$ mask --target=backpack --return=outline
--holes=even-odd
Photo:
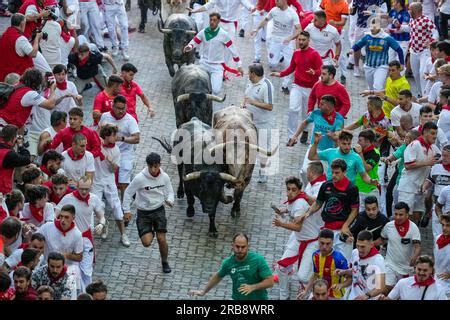
[[[0,82],[0,109],[4,107],[12,93],[18,89],[24,87],[24,85],[22,84],[15,86],[2,82]]]

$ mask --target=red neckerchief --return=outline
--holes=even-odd
[[[442,163],[443,168],[448,171],[450,171],[450,164],[447,165]]]
[[[362,150],[363,154],[365,154],[375,149],[375,147],[373,144],[363,150],[363,152]]]
[[[370,122],[374,123],[377,122],[378,122],[384,119],[385,115],[384,111],[382,109],[381,112],[379,116],[375,118],[369,113]]]
[[[41,167],[40,165],[40,170],[44,173],[50,178],[53,174],[48,170],[48,168],[43,165]]]
[[[341,191],[345,191],[350,183],[350,180],[345,176],[340,181],[334,182],[333,181],[333,185],[337,190]]]
[[[445,57],[445,61],[448,62],[450,62],[450,56],[446,56],[448,57]]]
[[[80,201],[85,202],[89,207],[89,202],[90,196],[89,192],[88,194],[84,199],[79,192],[79,190],[74,190],[76,191],[72,191],[74,192],[72,193],[74,197]]]
[[[430,148],[431,150],[431,144],[430,144],[424,140],[423,136],[419,136],[417,139],[417,141],[419,141],[422,146],[426,148],[427,152]]]
[[[40,223],[42,222],[44,218],[43,214],[44,208],[38,208],[31,204],[29,204],[29,209],[31,213],[32,216]]]
[[[50,285],[54,284],[55,283],[65,276],[67,272],[67,267],[65,264],[61,273],[55,277],[52,276],[49,269],[48,270],[48,276],[50,280]]]
[[[448,104],[441,107],[443,108],[441,109],[446,110],[450,111],[450,106]]]
[[[56,87],[59,89],[63,91],[67,89],[67,80],[62,81],[64,82],[56,82]]]
[[[83,153],[80,155],[76,156],[74,153],[72,148],[68,148],[70,149],[67,149],[67,153],[72,160],[74,161],[78,161],[80,160],[84,157],[85,153]]]
[[[314,25],[318,30],[319,28],[319,32],[320,31],[324,30],[327,26],[329,24],[325,23],[326,24],[322,27],[319,27],[315,25]]]
[[[323,118],[331,125],[333,124],[336,118],[336,112],[333,108],[333,111],[329,114],[327,115],[322,113]]]
[[[0,143],[8,146],[11,148],[14,146],[10,143],[12,142],[5,141],[4,139],[0,138]]]
[[[418,281],[417,276],[418,275],[414,275],[414,281],[413,286],[417,286],[416,285],[420,287],[423,286],[429,286],[435,283],[435,279],[432,277],[431,277],[424,281]]]
[[[157,177],[161,174],[161,170],[159,169],[156,175],[153,175],[150,171],[151,176],[153,177]]]
[[[63,30],[62,30],[60,35],[61,37],[64,41],[64,42],[68,43],[70,40],[71,36],[70,32],[66,32]]]
[[[294,202],[299,199],[304,199],[307,203],[308,201],[308,197],[305,192],[300,191],[299,194],[292,199],[288,199],[283,203],[286,204],[286,203],[290,204]]]
[[[111,116],[115,119],[117,120],[121,120],[127,113],[126,112],[121,116],[120,117],[116,116],[114,112],[112,111],[110,111]]]
[[[408,219],[402,224],[397,224],[397,222],[394,222],[394,224],[399,234],[402,238],[406,235],[409,229],[410,224],[410,220]]]
[[[85,65],[89,59],[90,55],[90,51],[87,56],[85,58],[81,59],[79,59],[79,67],[81,67]]]
[[[68,230],[64,231],[62,228],[61,223],[59,219],[56,219],[54,222],[54,223],[56,227],[63,235],[63,236],[67,236],[65,235],[74,228],[75,228],[75,224],[73,221]]]
[[[29,243],[25,243],[23,242],[19,247],[19,249],[25,249],[29,248]]]
[[[324,174],[322,174],[322,175],[310,182],[311,186],[312,186],[317,183],[320,182],[327,181],[326,175]]]
[[[443,234],[439,236],[436,242],[436,245],[437,243],[439,249],[441,249],[449,244],[450,244],[450,235],[443,235]]]
[[[7,218],[8,214],[3,208],[3,207],[0,206],[0,223],[5,219]]]
[[[115,147],[115,143],[110,143],[108,144],[103,144],[103,147],[108,148],[114,148]]]
[[[373,256],[374,256],[380,252],[376,249],[377,248],[373,246],[369,252],[367,256],[363,257],[360,257],[360,259],[367,259]]]

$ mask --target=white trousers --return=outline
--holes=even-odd
[[[435,212],[435,208],[433,205],[432,216],[432,220],[431,218],[432,226],[432,230],[434,243],[436,241],[438,236],[441,234],[442,234],[442,226],[438,217],[436,213]]]
[[[380,66],[376,68],[370,67],[364,64],[364,68],[365,76],[368,86],[368,90],[384,90],[386,81],[388,74],[388,66]]]
[[[81,280],[79,264],[78,262],[70,263],[67,266],[67,272],[68,276],[67,285],[70,289],[71,293],[71,300],[76,300],[79,293],[81,293]]]
[[[224,70],[222,65],[217,63],[217,64],[208,63],[204,61],[200,60],[200,65],[208,72],[210,76],[211,84],[212,94],[220,96],[221,92],[222,92],[223,82],[223,70]],[[213,101],[213,112],[216,112],[224,108],[224,104]]]
[[[415,81],[418,94],[425,95],[426,81],[423,76],[426,70],[427,60],[430,56],[430,49],[426,49],[419,53],[416,53],[412,50],[410,50],[410,60],[411,68]]]
[[[242,29],[246,31],[248,30],[248,27],[251,22],[252,16],[251,12],[246,8],[242,6],[238,22],[239,29]],[[248,1],[253,5],[255,5],[257,1],[253,0]]]
[[[308,98],[311,92],[311,88],[306,88],[299,86],[293,83],[290,94],[289,106],[288,119],[288,137],[291,138],[294,134],[298,126],[299,122],[305,120],[307,115],[307,106]],[[300,112],[300,117],[298,116]]]
[[[201,30],[207,27],[208,21],[208,12],[204,11],[206,12],[200,12],[192,15],[196,23],[198,31],[199,30]],[[194,10],[200,7],[202,7],[203,6],[197,3],[195,3],[194,2],[193,7]]]
[[[299,0],[298,2],[300,3],[304,11],[313,11],[314,7],[313,0]]]
[[[342,242],[339,238],[341,231],[339,230],[333,230],[334,236],[334,249],[342,253],[346,259],[347,261],[351,261],[353,246],[351,243]]]
[[[260,29],[256,35],[254,39],[254,48],[255,54],[254,56],[255,60],[261,60],[262,54],[261,55],[262,50],[262,46],[263,44],[262,39],[266,39],[266,27],[265,27],[261,29]],[[253,15],[253,25],[255,29],[265,17],[263,13],[261,12],[256,11]]]
[[[291,61],[294,50],[294,45],[292,40],[289,44],[283,44],[281,40],[271,38],[269,41],[268,54],[268,58],[269,68],[273,68],[277,67],[280,63],[281,58],[285,58],[282,63],[283,69],[287,68]],[[283,78],[282,88],[283,87],[287,88],[292,80],[292,74]]]
[[[113,214],[115,220],[123,220],[123,214],[117,188],[115,183],[111,184],[102,184],[94,182],[92,189],[92,192],[96,195],[101,199],[104,197],[109,206],[111,207]]]
[[[93,2],[79,2],[80,8],[80,14],[82,30],[83,30],[82,34],[89,40],[89,32],[91,32],[94,37],[95,41],[98,46],[102,48],[105,46],[103,38],[101,34],[101,24],[100,26],[101,21],[100,12],[97,4],[94,0]]]
[[[86,288],[92,281],[93,268],[94,254],[94,249],[93,245],[89,239],[83,237],[83,257],[79,265],[80,269],[81,281],[81,288],[82,292],[85,292]]]
[[[127,49],[129,44],[128,35],[128,20],[124,4],[120,5],[121,4],[106,5],[105,3],[105,19],[111,41],[113,47],[118,47],[121,49]],[[120,45],[117,37],[116,28],[118,22],[120,29]]]
[[[38,51],[36,57],[33,58],[34,67],[40,71],[41,71],[42,74],[45,74],[47,72],[52,72],[52,70],[50,66],[44,57],[41,52]]]

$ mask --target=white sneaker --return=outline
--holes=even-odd
[[[107,237],[109,233],[108,226],[109,222],[108,224],[108,220],[106,220],[106,223],[104,227],[103,228],[101,235],[100,234],[101,239],[105,240]]]
[[[353,75],[356,77],[361,77],[361,73],[360,68],[355,66],[354,69]]]
[[[268,176],[264,174],[263,174],[262,170],[259,170],[258,184],[259,183],[267,183],[268,179]]]
[[[130,242],[126,234],[124,234],[122,235],[120,240],[123,245],[123,246],[128,247],[130,246]]]
[[[113,55],[111,56],[115,56],[114,57],[118,55],[119,53],[119,49],[117,47],[113,47],[112,50],[111,54]]]
[[[128,61],[129,59],[128,49],[122,49],[122,54],[125,61]]]

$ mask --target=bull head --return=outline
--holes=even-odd
[[[182,179],[186,182],[187,181],[191,181],[200,178],[201,172],[199,171],[194,171],[194,172],[188,174]],[[222,180],[226,181],[227,182],[233,183],[237,182],[238,179],[235,177],[229,174],[221,172],[219,174]]]
[[[168,34],[172,32],[172,31],[173,30],[169,29],[162,28],[161,23],[160,19],[159,21],[158,19],[158,25],[157,23],[158,29],[161,33]]]
[[[211,94],[206,94],[206,99],[212,100],[218,102],[224,102],[226,98],[226,96],[225,94],[223,98],[221,98],[218,96]],[[189,100],[190,98],[190,94],[188,93],[186,94],[182,94],[177,97],[177,103]]]
[[[268,157],[272,156],[277,150],[278,148],[278,144],[272,151],[268,151],[254,144],[253,144],[246,142],[244,143],[250,147],[248,148],[250,148],[257,151],[258,152],[263,154]],[[223,149],[227,146],[225,145],[233,144],[234,146],[235,142],[234,141],[230,141],[228,142],[219,144],[209,149],[210,154],[214,154],[212,153],[216,151],[214,150]]]

